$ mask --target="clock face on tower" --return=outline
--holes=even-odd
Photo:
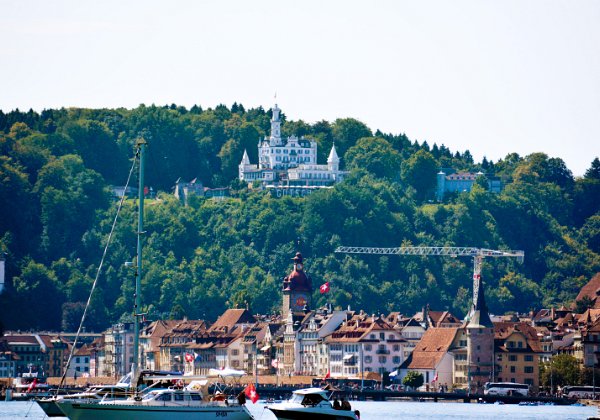
[[[296,311],[302,311],[307,303],[308,302],[307,297],[305,294],[295,294],[293,301],[293,310]]]
[[[302,263],[298,263],[297,266],[297,270],[299,271],[303,270],[303,265]]]

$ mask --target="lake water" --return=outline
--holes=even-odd
[[[528,420],[538,419],[549,420],[557,419],[566,420],[580,420],[599,415],[596,407],[586,406],[581,407],[567,406],[522,406],[510,404],[501,405],[487,404],[442,403],[422,402],[390,401],[383,402],[368,401],[353,401],[352,409],[360,410],[362,420],[387,420],[400,419],[404,420],[453,419],[495,419]],[[0,401],[0,419],[42,419],[47,418],[37,404],[31,402],[15,401],[8,402]],[[248,403],[248,407],[256,420],[277,420],[271,411],[265,409],[265,404],[259,403],[255,404]],[[62,417],[54,417],[58,420]]]

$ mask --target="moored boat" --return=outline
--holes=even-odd
[[[46,381],[46,378],[38,372],[33,371],[31,365],[28,373],[27,371],[20,376],[13,379],[13,385],[12,400],[26,400],[39,398],[43,398],[51,396],[51,391],[50,387]]]
[[[267,406],[268,409],[280,420],[300,420],[304,419],[317,420],[356,420],[357,414],[351,410],[349,403],[346,409],[338,408],[334,408],[329,400],[326,389],[318,388],[308,388],[294,391],[290,399],[284,402]]]
[[[72,420],[89,420],[135,419],[160,420],[165,419],[188,420],[208,420],[226,418],[230,420],[247,420],[253,418],[245,406],[225,400],[217,401],[207,401],[202,391],[188,388],[176,389],[154,389],[141,396],[120,400],[93,402],[87,403],[64,400],[58,404],[65,416]]]

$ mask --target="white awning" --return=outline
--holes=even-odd
[[[390,373],[389,372],[389,377],[394,377],[398,375],[398,370],[396,370],[394,371]]]
[[[348,360],[354,357],[354,355],[352,354],[347,354],[343,356],[343,360]]]
[[[270,345],[267,345],[263,347],[259,350],[264,351],[268,350],[272,347]]]

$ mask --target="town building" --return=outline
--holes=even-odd
[[[406,342],[399,331],[385,321],[384,317],[359,313],[352,316],[325,339],[329,347],[329,370],[331,377],[362,377],[370,372],[374,372],[382,376],[387,372],[391,372],[404,362],[404,346]]]
[[[91,352],[90,347],[84,344],[84,345],[75,351],[72,358],[71,362],[67,371],[66,377],[78,378],[81,377],[90,377],[90,368]],[[60,376],[60,374],[56,375],[50,375],[53,376]],[[59,368],[58,372],[62,371]]]
[[[531,392],[537,392],[539,389],[539,364],[540,360],[544,355],[543,349],[541,348],[537,330],[527,323],[520,322],[516,323],[497,323],[494,325],[496,361],[495,366],[495,377],[498,382],[509,382],[524,383],[530,385]]]
[[[451,169],[443,169],[437,174],[436,195],[436,199],[439,201],[443,201],[445,195],[449,193],[457,193],[470,191],[475,183],[478,177],[485,176],[483,172],[472,173],[472,172],[455,172]],[[503,185],[501,180],[495,177],[491,177],[487,179],[488,191],[498,193],[502,191]]]
[[[288,195],[305,195],[318,188],[328,187],[342,181],[348,172],[340,169],[340,159],[333,144],[331,149],[326,164],[317,164],[317,144],[315,140],[303,137],[290,136],[284,139],[281,135],[281,127],[280,110],[276,103],[272,111],[270,136],[264,138],[258,145],[258,164],[251,164],[246,149],[239,165],[239,179],[246,182],[250,185],[257,183],[264,188],[270,189],[275,196]]]
[[[188,206],[190,196],[203,197],[218,200],[225,199],[226,197],[230,197],[230,188],[226,187],[222,188],[213,188],[205,187],[200,181],[195,178],[189,182],[183,182],[180,177],[173,188],[174,192],[174,196],[180,200],[183,204]]]
[[[104,365],[102,371],[102,376],[107,376],[115,378],[124,376],[131,371],[131,365],[133,361],[133,333],[134,329],[133,322],[126,322],[113,325],[109,330],[105,331],[105,352]]]
[[[428,328],[421,339],[408,358],[399,368],[399,379],[401,380],[407,375],[409,371],[415,371],[422,374],[424,380],[423,389],[429,389],[434,387],[438,384],[454,384],[454,358],[451,349],[457,335],[459,328],[453,327],[447,327],[445,328]]]
[[[190,367],[186,365],[194,361],[186,361],[186,353],[189,353],[188,348],[190,343],[194,343],[197,337],[201,337],[207,330],[207,326],[204,320],[190,320],[184,319],[178,323],[162,336],[159,346],[160,352],[160,365],[162,369],[167,370],[181,372],[188,371]]]

